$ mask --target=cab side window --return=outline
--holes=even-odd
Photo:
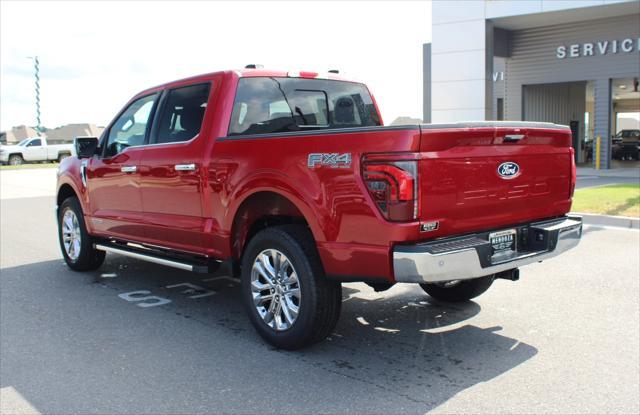
[[[322,79],[285,78],[270,77],[252,77],[239,79],[232,115],[227,135],[242,135],[265,134],[334,128],[351,128],[381,125],[371,94],[364,84]]]
[[[139,99],[133,102],[120,116],[114,123],[109,132],[104,157],[111,157],[122,152],[125,148],[144,144],[147,128],[153,107],[157,97],[157,93]]]
[[[42,144],[40,139],[35,139],[37,140],[33,140],[26,146],[28,147],[37,146],[41,146]]]
[[[172,89],[167,92],[166,99],[162,105],[160,116],[157,120],[152,133],[151,143],[161,143],[184,142],[190,140],[199,134],[207,105],[210,88],[210,84],[206,83]]]

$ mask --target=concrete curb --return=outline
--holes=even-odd
[[[583,217],[583,223],[589,225],[611,226],[632,229],[640,229],[640,219],[637,218],[618,216],[601,215],[584,213],[574,212],[570,213]]]
[[[589,177],[612,178],[633,178],[637,179],[640,178],[640,168],[636,167],[597,170],[593,168],[581,167],[577,167],[577,177]]]

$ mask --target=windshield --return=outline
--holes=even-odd
[[[22,140],[16,145],[21,146],[27,145],[26,144],[30,139],[30,138],[26,138]]]
[[[615,136],[618,138],[633,138],[640,137],[640,130],[622,130]]]
[[[381,124],[374,104],[368,90],[363,84],[332,80],[268,77],[240,78],[229,128],[229,135],[248,134],[257,134],[337,128],[346,128],[376,126]]]

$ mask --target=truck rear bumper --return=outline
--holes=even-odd
[[[490,232],[484,232],[412,245],[397,245],[393,252],[393,267],[396,282],[417,283],[428,283],[476,278],[497,273],[554,257],[578,245],[582,235],[582,217],[567,217],[515,226],[510,229],[516,231],[516,249],[499,260],[492,259],[492,245],[489,241]]]

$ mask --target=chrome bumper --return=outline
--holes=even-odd
[[[489,232],[480,233],[408,246],[396,246],[393,253],[393,265],[396,282],[417,283],[427,283],[476,278],[516,268],[556,256],[578,245],[582,235],[582,219],[578,217],[565,217],[559,219],[514,226],[517,231],[516,251],[512,257],[498,263],[491,263],[491,245],[488,239]]]

